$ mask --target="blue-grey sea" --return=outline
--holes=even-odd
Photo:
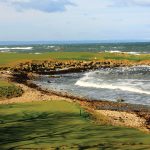
[[[150,53],[150,42],[122,42],[124,43],[116,42],[112,43],[114,42],[109,43],[105,42],[101,43],[87,42],[65,42],[67,43],[60,42],[56,43],[58,42],[0,42],[0,52],[13,52],[30,53],[34,53],[39,54],[37,53],[52,52],[63,52],[61,51],[68,52],[86,52],[112,52],[110,53],[117,52],[125,52],[131,54]]]
[[[135,104],[150,105],[150,66],[137,66],[135,67],[128,67],[109,69],[101,69],[93,71],[90,71],[82,73],[73,73],[57,75],[55,78],[53,76],[52,78],[48,76],[42,76],[37,80],[33,82],[44,89],[58,91],[64,93],[66,92],[72,95],[80,97],[85,97],[91,100],[101,100],[116,101],[116,102],[121,99],[125,101],[123,102]]]

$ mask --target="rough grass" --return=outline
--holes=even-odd
[[[0,99],[3,100],[7,98],[18,97],[22,95],[23,94],[23,90],[19,87],[16,86],[11,83],[8,82],[1,79],[0,80]]]
[[[130,149],[135,150],[139,149],[150,150],[150,134],[146,134],[139,131],[135,129],[131,129],[118,127],[99,125],[94,124],[89,118],[87,114],[83,110],[80,117],[80,107],[74,104],[62,101],[47,101],[43,102],[38,102],[19,104],[4,105],[0,105],[0,150],[7,149],[41,149],[77,149],[111,149],[109,150],[118,149]]]
[[[51,52],[47,53],[37,54],[17,53],[0,53],[0,66],[10,66],[15,64],[18,62],[30,60],[40,60],[53,59],[70,60],[92,60],[96,58],[98,60],[105,60],[109,59],[118,60],[126,60],[135,61],[150,60],[150,56],[149,54],[135,55],[124,54],[114,53],[103,53],[85,52]]]

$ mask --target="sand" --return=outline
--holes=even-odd
[[[19,103],[32,102],[37,101],[41,101],[56,100],[66,100],[70,101],[70,99],[67,99],[63,97],[58,96],[51,94],[45,94],[40,91],[37,90],[29,87],[23,84],[21,84],[15,83],[16,86],[20,86],[23,90],[24,92],[22,96],[21,97],[17,97],[9,99],[0,99],[0,104],[6,104]]]

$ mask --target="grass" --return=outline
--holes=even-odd
[[[0,79],[0,99],[5,100],[3,99],[9,98],[21,96],[23,94],[23,90],[19,87],[16,86],[11,83],[10,83],[7,81]]]
[[[0,87],[11,86],[12,84],[7,81],[0,79]]]
[[[96,58],[98,59],[96,60],[105,60],[109,59],[118,60],[126,60],[135,61],[150,60],[150,56],[149,54],[135,55],[124,54],[114,53],[103,53],[85,52],[50,52],[48,53],[36,54],[18,53],[0,53],[0,66],[10,66],[15,64],[18,62],[30,60],[40,60],[53,59],[70,60],[92,60]]]
[[[44,102],[36,102],[20,104],[0,105],[0,150],[11,149],[41,149],[77,149],[111,149],[109,150],[118,149],[130,149],[134,150],[140,149],[149,150],[150,146],[150,134],[145,134],[140,131],[133,129],[118,127],[99,125],[94,124],[89,118],[87,114],[82,109],[82,114],[80,117],[80,106],[63,101],[46,101]]]

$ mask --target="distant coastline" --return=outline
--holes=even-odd
[[[59,45],[64,44],[106,44],[121,43],[150,43],[150,40],[60,40],[60,41],[58,40],[56,41],[0,41],[0,45],[10,45],[8,46],[13,45],[32,45],[47,44],[55,44]]]

